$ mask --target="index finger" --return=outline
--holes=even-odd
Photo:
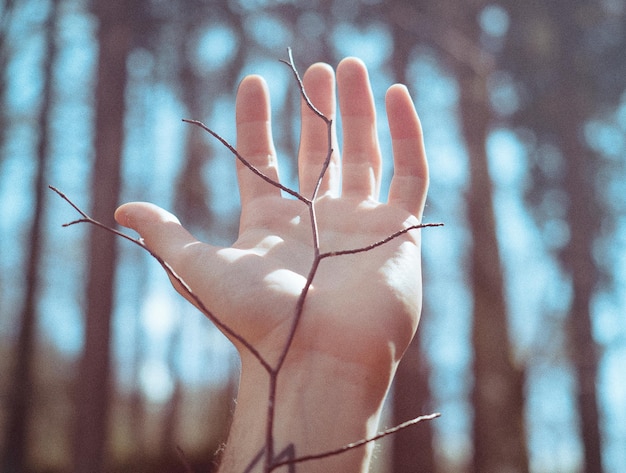
[[[271,112],[268,87],[260,76],[252,75],[244,78],[240,84],[237,92],[236,107],[237,152],[264,175],[277,182],[278,178],[278,167],[276,154],[271,131]],[[267,196],[280,196],[280,190],[253,173],[237,159],[237,172],[242,208],[252,199]]]

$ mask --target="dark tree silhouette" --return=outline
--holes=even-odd
[[[28,234],[28,251],[26,259],[24,298],[19,323],[18,335],[13,357],[13,372],[9,396],[9,414],[5,429],[5,449],[2,461],[2,472],[7,473],[19,473],[27,471],[28,463],[28,438],[32,409],[36,394],[34,366],[36,346],[37,303],[40,287],[40,267],[44,238],[44,221],[47,190],[45,186],[45,179],[50,153],[51,110],[53,103],[53,70],[57,55],[56,35],[60,0],[54,0],[51,5],[50,15],[45,25],[46,45],[42,73],[44,86],[42,92],[41,107],[38,113],[38,123],[39,133],[37,151],[37,168],[33,188],[34,200],[33,217]]]
[[[74,465],[73,471],[77,473],[100,473],[105,471],[111,374],[111,362],[110,347],[116,259],[116,240],[107,232],[91,231],[89,237],[88,257],[89,267],[87,284],[84,346],[76,386]],[[133,36],[133,21],[137,21],[137,15],[141,0],[114,0],[106,2],[94,2],[93,9],[99,23],[97,39],[99,45],[95,108],[95,159],[92,174],[92,214],[112,226],[114,211],[118,204],[121,157],[124,133],[125,95],[127,76],[126,64]]]
[[[488,2],[478,1],[461,10],[450,1],[440,5],[443,23],[451,25],[455,29],[458,45],[457,54],[450,63],[457,78],[460,94],[459,109],[462,129],[469,157],[470,180],[467,195],[468,224],[472,237],[470,253],[470,280],[473,302],[472,324],[473,374],[472,402],[474,411],[473,420],[473,459],[472,470],[477,473],[496,473],[504,471],[525,473],[529,471],[524,418],[524,370],[513,361],[508,325],[508,315],[503,274],[497,239],[493,201],[493,187],[488,168],[486,143],[492,120],[488,83],[490,74],[494,72],[494,58],[481,46],[478,16]]]
[[[531,131],[538,142],[532,160],[533,182],[528,188],[527,199],[541,228],[551,217],[545,212],[548,193],[556,191],[565,196],[564,220],[569,230],[569,238],[565,243],[549,242],[562,266],[571,279],[572,297],[569,308],[567,337],[570,357],[577,380],[576,399],[580,422],[580,435],[584,450],[583,470],[592,473],[602,473],[602,445],[596,383],[598,375],[599,351],[592,333],[592,300],[606,276],[594,254],[598,238],[611,221],[607,203],[602,201],[598,183],[604,164],[599,155],[590,148],[583,131],[586,122],[596,115],[615,106],[624,90],[623,78],[626,73],[625,41],[623,34],[610,34],[618,28],[623,30],[624,13],[618,14],[605,2],[578,0],[574,1],[558,0],[547,3],[533,0],[528,2],[504,1],[512,18],[512,27],[503,56],[503,64],[513,75],[522,93],[519,109],[512,118],[515,124]],[[555,168],[554,158],[539,151],[545,143],[557,149],[562,158]]]
[[[485,144],[487,136],[489,119],[489,108],[487,97],[486,75],[480,75],[466,68],[458,77],[461,91],[461,111],[463,127],[470,158],[470,186],[468,192],[468,221],[472,236],[472,246],[470,254],[471,282],[473,301],[472,334],[474,380],[472,394],[474,412],[473,423],[473,471],[477,473],[495,473],[506,471],[523,473],[528,472],[528,463],[524,422],[524,371],[513,362],[510,343],[504,285],[495,226],[492,185],[488,171]]]

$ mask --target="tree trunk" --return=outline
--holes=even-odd
[[[536,172],[534,186],[528,190],[530,200],[536,202],[542,200],[534,198],[557,188],[567,196],[566,217],[570,233],[570,239],[558,253],[559,260],[571,278],[572,298],[568,316],[568,343],[577,385],[575,393],[583,452],[583,471],[590,473],[602,473],[602,447],[596,383],[598,370],[598,348],[593,338],[591,309],[593,297],[603,276],[593,253],[602,225],[609,215],[599,199],[602,192],[597,189],[601,162],[585,141],[583,129],[586,122],[602,111],[603,104],[615,104],[623,92],[623,84],[619,81],[604,81],[605,77],[622,77],[621,70],[624,66],[623,40],[591,48],[588,40],[595,32],[605,29],[607,16],[612,16],[600,1],[570,0],[510,2],[507,7],[513,16],[512,29],[505,53],[510,67],[516,74],[516,79],[529,94],[517,116],[517,124],[532,129],[541,142],[557,146],[563,157],[563,170],[551,175],[541,171]],[[538,26],[548,33],[542,39],[532,33]],[[534,25],[535,29],[523,28],[522,25]]]
[[[74,473],[100,473],[105,471],[110,389],[110,353],[111,323],[114,295],[114,278],[116,257],[115,236],[92,226],[89,242],[89,263],[84,347],[76,387],[76,414],[74,464]],[[132,31],[128,18],[128,2],[121,0],[111,0],[107,2],[95,2],[95,13],[99,21],[98,39],[99,51],[96,92],[95,161],[92,176],[92,217],[106,224],[114,225],[113,214],[118,203],[125,103],[125,93],[127,78],[126,63],[131,41]]]
[[[44,216],[45,198],[48,190],[45,186],[45,178],[50,151],[51,108],[53,99],[53,68],[57,57],[56,36],[59,0],[53,0],[46,28],[46,43],[47,50],[44,56],[42,101],[38,119],[39,137],[37,152],[37,168],[33,191],[34,197],[33,219],[29,231],[24,300],[19,323],[18,337],[13,357],[14,369],[10,386],[8,417],[5,429],[5,450],[2,461],[2,473],[18,473],[26,471],[28,460],[28,436],[30,416],[35,398],[35,378],[33,368],[36,345],[37,301],[40,286],[39,273],[44,235]]]
[[[504,284],[494,218],[492,184],[489,173],[485,146],[490,118],[490,111],[487,93],[487,72],[481,73],[460,65],[458,72],[461,98],[460,103],[462,126],[469,154],[470,164],[470,186],[468,192],[468,214],[473,243],[470,258],[472,291],[474,303],[472,333],[474,386],[471,394],[474,409],[473,430],[474,444],[473,471],[477,473],[525,473],[529,472],[524,423],[524,372],[513,364],[511,355]]]
[[[579,54],[575,48],[563,47],[558,62],[553,68],[557,75],[558,90],[553,93],[556,98],[555,123],[559,144],[564,154],[567,174],[564,183],[564,189],[568,196],[569,204],[567,217],[570,230],[570,239],[562,255],[563,264],[572,277],[573,297],[569,317],[569,339],[570,353],[577,379],[576,399],[580,420],[580,434],[584,451],[583,468],[586,473],[603,473],[602,446],[596,385],[598,369],[598,348],[593,338],[591,314],[592,300],[602,273],[593,256],[594,245],[603,219],[600,205],[596,199],[596,180],[600,167],[597,157],[583,143],[582,127],[592,114],[593,95],[588,86],[594,65],[593,57],[589,54]],[[561,21],[557,34],[565,41],[582,36],[576,14],[582,12],[582,1],[575,10],[568,2],[560,1],[558,10],[553,12],[554,17],[560,12],[570,12],[567,21]],[[577,47],[584,52],[583,45]]]
[[[559,105],[561,112],[559,139],[567,164],[567,176],[564,183],[569,200],[568,221],[571,232],[569,243],[564,251],[563,262],[572,278],[573,294],[569,317],[569,339],[570,355],[577,380],[576,400],[580,419],[580,434],[583,445],[584,459],[583,470],[587,473],[602,473],[602,444],[599,423],[599,412],[596,386],[598,369],[598,348],[593,338],[591,314],[592,299],[601,273],[592,254],[597,232],[601,225],[601,214],[595,199],[595,177],[597,173],[597,159],[580,141],[580,128],[588,115],[584,113],[582,102],[585,91],[572,82],[570,74],[564,74]]]
[[[188,125],[186,132],[186,157],[176,183],[175,208],[176,215],[193,231],[205,231],[210,225],[213,216],[208,204],[210,191],[204,178],[205,174],[204,169],[210,160],[212,151],[206,144],[206,133],[197,126]],[[202,100],[203,93],[207,86],[201,78],[194,72],[192,64],[184,62],[179,65],[178,78],[184,103],[190,117],[197,119],[203,116],[207,111],[201,106],[209,101]],[[186,21],[182,24],[185,31],[195,31],[197,26]],[[187,45],[184,33],[179,46],[182,58]],[[215,87],[214,82],[210,86]]]

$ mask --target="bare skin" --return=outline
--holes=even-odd
[[[307,295],[302,317],[278,377],[273,435],[275,457],[297,457],[333,449],[375,434],[382,405],[398,363],[416,330],[421,309],[420,230],[414,230],[368,252],[322,259]],[[117,222],[138,232],[150,249],[165,259],[203,302],[227,326],[248,340],[271,367],[279,361],[292,326],[294,311],[316,255],[307,205],[298,200],[282,197],[280,190],[259,178],[238,162],[237,169],[242,209],[239,237],[229,249],[198,242],[171,214],[149,203],[128,203],[116,211]],[[337,83],[344,138],[340,154],[333,131],[333,156],[314,203],[317,218],[320,253],[365,247],[421,220],[428,186],[428,172],[420,124],[406,87],[397,84],[389,88],[385,99],[393,146],[394,173],[386,203],[380,200],[381,161],[373,100],[365,65],[350,57],[338,64],[336,76],[328,64],[314,64],[304,75],[304,86],[313,104],[331,120],[336,116],[335,87]],[[255,461],[266,445],[266,415],[269,385],[268,372],[246,348],[231,338],[241,356],[242,370],[236,410],[220,473],[264,471],[264,460]],[[267,176],[278,181],[278,164],[272,139],[268,90],[262,78],[250,75],[241,82],[237,95],[237,151]],[[301,140],[298,158],[300,194],[311,199],[328,148],[326,124],[303,104]],[[286,472],[367,472],[371,448],[365,447],[341,455],[277,469]]]

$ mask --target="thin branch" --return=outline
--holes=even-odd
[[[410,226],[402,230],[396,232],[381,240],[367,246],[359,248],[326,252],[319,255],[320,259],[344,255],[351,254],[355,254],[369,251],[375,248],[383,245],[407,233],[412,230],[433,227],[439,227],[445,225],[442,223],[426,223],[424,224],[418,224]]]
[[[270,386],[268,400],[265,448],[259,454],[265,457],[264,472],[269,473],[280,467],[340,454],[374,441],[420,422],[438,417],[438,413],[419,417],[382,432],[373,437],[355,442],[334,450],[293,459],[283,460],[274,456],[274,419],[278,376],[292,344],[304,310],[304,305],[311,285],[322,259],[344,255],[365,252],[387,243],[415,229],[440,226],[440,222],[414,225],[398,231],[381,240],[364,247],[320,253],[319,234],[315,205],[320,187],[331,161],[333,153],[332,140],[333,121],[316,108],[309,98],[293,60],[292,52],[289,47],[288,52],[289,60],[280,60],[289,66],[297,82],[304,101],[310,110],[324,121],[327,127],[328,150],[312,195],[310,199],[272,179],[253,165],[236,150],[228,141],[199,121],[195,120],[183,119],[183,121],[200,127],[219,141],[248,169],[264,181],[301,201],[308,207],[313,243],[314,258],[294,311],[293,321],[283,349],[275,366],[271,366],[251,343],[224,323],[210,311],[188,285],[173,269],[170,265],[146,246],[141,238],[135,238],[103,224],[89,217],[64,194],[52,186],[49,187],[72,206],[83,218],[63,225],[68,226],[80,223],[89,223],[130,241],[145,250],[160,263],[170,277],[179,285],[182,290],[213,323],[229,337],[241,343],[261,364],[268,373]]]
[[[242,336],[223,322],[209,310],[197,294],[195,294],[188,284],[182,279],[166,261],[157,254],[148,248],[140,238],[134,238],[124,233],[99,222],[88,215],[75,204],[62,192],[54,186],[47,186],[53,191],[74,208],[83,218],[64,224],[63,227],[67,227],[81,223],[86,223],[94,225],[129,241],[148,252],[163,268],[170,277],[181,287],[183,291],[194,303],[199,310],[227,335],[241,343],[262,365],[269,372],[273,369],[262,356],[255,347]]]
[[[239,153],[236,148],[220,135],[208,127],[203,123],[197,120],[186,119],[182,119],[183,122],[195,125],[201,128],[210,134],[223,144],[236,158],[256,175],[265,181],[291,195],[307,204],[311,202],[299,193],[285,186],[279,182],[272,179],[263,173]]]
[[[314,202],[317,197],[321,183],[328,169],[334,151],[332,145],[332,134],[333,120],[325,116],[311,101],[307,94],[302,80],[293,59],[292,48],[287,48],[289,60],[279,60],[289,67],[299,87],[300,93],[308,108],[315,114],[325,122],[327,129],[327,141],[328,145],[327,154],[324,161],[311,198],[311,202]],[[315,211],[313,206],[311,206],[313,226],[312,228],[316,244],[315,248],[318,249],[317,226],[315,223]]]
[[[330,120],[323,113],[316,108],[309,98],[307,94],[302,80],[298,72],[294,62],[292,53],[292,49],[289,47],[287,49],[289,60],[285,60],[281,59],[279,61],[285,64],[289,67],[293,74],[298,84],[301,95],[305,101],[309,109],[312,111],[325,122],[329,124]]]
[[[317,454],[308,455],[285,461],[274,464],[274,468],[278,468],[282,466],[314,460],[326,458],[344,453],[398,432],[421,422],[434,419],[440,417],[441,413],[435,413],[428,415],[424,415],[405,422],[381,432],[374,436],[369,438],[360,440],[343,446],[337,449]]]
[[[326,125],[327,129],[327,140],[328,145],[327,154],[321,171],[317,179],[315,188],[311,200],[307,200],[306,203],[309,209],[309,214],[313,243],[314,259],[305,284],[302,290],[295,309],[294,319],[284,348],[278,361],[276,368],[276,374],[280,370],[285,360],[294,338],[298,326],[303,313],[304,303],[320,262],[319,253],[320,253],[319,236],[319,232],[316,215],[315,202],[319,188],[328,168],[332,154],[332,120],[328,119],[311,101],[308,96],[294,62],[291,48],[287,48],[289,61],[280,60],[290,68],[298,84],[301,95],[309,109],[322,119]]]
[[[274,370],[270,375],[266,435],[266,446],[265,471],[269,473],[275,469],[273,428],[274,424],[277,385],[278,381],[278,376],[293,342],[304,311],[304,304],[321,259],[320,258],[319,232],[317,221],[315,203],[322,181],[327,171],[333,153],[332,144],[332,120],[328,119],[311,101],[308,96],[294,62],[291,48],[288,48],[289,62],[281,61],[289,66],[298,84],[300,92],[307,106],[319,117],[323,120],[327,128],[327,141],[328,145],[327,154],[310,200],[303,201],[308,207],[313,243],[314,259],[305,284],[299,296],[289,334]]]

